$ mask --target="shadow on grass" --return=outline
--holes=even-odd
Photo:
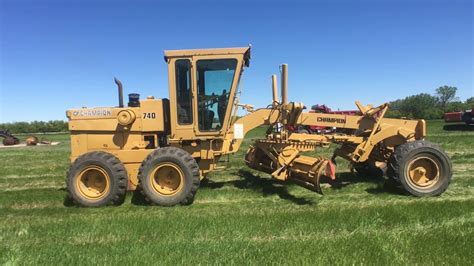
[[[261,192],[265,196],[277,195],[279,198],[290,201],[298,205],[313,205],[314,202],[305,198],[297,197],[289,193],[287,185],[283,182],[273,179],[260,178],[260,177],[255,175],[248,171],[240,169],[238,173],[239,176],[243,177],[243,179],[235,181],[234,186],[240,189],[250,189]]]
[[[347,186],[358,183],[380,183],[384,181],[382,177],[366,175],[356,175],[349,172],[345,172],[336,175],[336,179],[334,180],[331,179],[326,177],[322,177],[321,181],[323,182],[321,183],[328,183],[331,187],[333,189],[341,189]]]
[[[474,125],[460,124],[450,124],[448,125],[444,125],[443,128],[444,130],[449,131],[474,131]]]
[[[73,207],[77,206],[74,202],[73,200],[68,194],[67,188],[59,188],[59,190],[64,192],[67,194],[64,197],[63,202],[63,206],[68,207]]]
[[[202,188],[218,189],[228,185],[236,187],[240,189],[250,189],[261,192],[264,196],[273,195],[277,195],[282,199],[288,200],[300,205],[309,204],[315,204],[312,201],[291,195],[287,189],[288,183],[273,179],[261,178],[246,170],[240,169],[236,174],[242,177],[244,179],[218,182],[207,179],[203,180],[201,184]],[[391,179],[388,179],[381,176],[363,175],[356,175],[348,172],[337,174],[335,181],[323,176],[320,183],[326,183],[330,185],[330,189],[334,189],[338,190],[348,186],[360,183],[369,183],[376,184],[376,187],[366,189],[366,192],[373,194],[385,194],[406,195],[400,185]]]
[[[76,205],[72,199],[73,198],[71,198],[67,195],[64,197],[63,204],[66,207],[76,207]]]
[[[232,181],[218,182],[214,181],[207,178],[203,179],[205,180],[201,180],[200,187],[201,188],[218,189],[223,187],[224,185],[229,184],[234,182],[236,181]]]
[[[131,203],[131,204],[141,206],[150,206],[151,204],[146,200],[144,196],[141,192],[141,190],[139,186],[135,191],[129,192],[132,194]]]
[[[240,169],[237,173],[233,173],[243,178],[242,179],[236,180],[218,182],[206,179],[201,182],[201,188],[219,189],[227,185],[233,186],[239,189],[249,189],[261,193],[265,196],[277,195],[281,199],[289,201],[298,205],[312,205],[315,203],[310,200],[292,195],[288,190],[288,184],[284,182],[275,179],[261,178],[259,176],[255,175],[249,171]]]
[[[402,185],[398,183],[394,180],[390,178],[386,179],[384,179],[384,182],[380,183],[375,187],[366,189],[367,192],[371,194],[385,194],[398,195],[407,196],[406,192],[405,192],[401,186]]]
[[[353,174],[348,172],[338,174],[335,180],[323,177],[322,183],[328,183],[332,189],[341,189],[347,186],[359,183],[371,183],[376,184],[376,187],[366,189],[366,192],[373,194],[387,194],[406,195],[400,185],[395,181],[390,178],[385,178],[381,176],[371,175],[361,175]]]

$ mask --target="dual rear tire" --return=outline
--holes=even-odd
[[[166,206],[183,205],[187,205],[192,203],[200,184],[200,176],[198,164],[194,158],[187,152],[182,149],[174,147],[164,147],[156,150],[149,154],[140,167],[138,176],[139,180],[139,190],[143,195],[146,201],[154,205]]]
[[[96,151],[83,154],[75,160],[71,165],[67,175],[67,187],[70,198],[78,205],[86,207],[97,207],[107,205],[118,205],[123,202],[126,192],[128,182],[128,178],[126,170],[120,160],[110,153]]]
[[[171,147],[162,147],[150,153],[140,166],[138,175],[139,183],[138,192],[143,194],[145,200],[154,205],[169,206],[180,204],[184,205],[192,203],[200,183],[199,168],[194,158],[187,152],[179,148]],[[85,154],[77,158],[72,164],[68,172],[67,185],[69,196],[76,204],[86,207],[97,207],[107,205],[120,205],[124,200],[128,183],[128,176],[125,168],[118,158],[107,152],[94,151]]]

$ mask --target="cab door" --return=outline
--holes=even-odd
[[[195,137],[194,131],[195,115],[194,97],[195,93],[193,78],[193,72],[192,57],[187,58],[179,58],[171,59],[168,66],[168,78],[169,82],[170,104],[171,130],[171,139],[185,140],[194,139]]]
[[[221,55],[217,56],[193,56],[193,68],[195,95],[194,117],[195,121],[194,127],[196,135],[201,138],[206,136],[219,137],[224,136],[230,123],[230,117],[232,112],[234,97],[241,71],[242,61],[242,57],[234,55]]]

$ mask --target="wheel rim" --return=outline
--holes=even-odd
[[[434,185],[439,180],[440,174],[440,169],[438,163],[433,158],[422,156],[424,157],[418,157],[412,160],[409,164],[407,168],[407,175],[411,184],[417,187],[428,188]]]
[[[92,200],[96,200],[102,198],[109,192],[110,186],[110,178],[106,171],[102,168],[98,166],[89,166],[82,170],[76,177],[76,186],[78,191],[82,197]]]
[[[170,196],[174,195],[179,192],[182,188],[184,183],[184,175],[180,168],[176,164],[170,163],[163,163],[158,165],[157,165],[150,175],[149,179],[154,190],[161,195]]]

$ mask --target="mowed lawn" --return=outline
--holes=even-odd
[[[238,154],[231,156],[226,170],[212,173],[199,190],[193,205],[168,208],[148,206],[135,202],[131,192],[122,206],[98,208],[80,208],[72,206],[66,201],[65,176],[69,164],[68,159],[70,149],[67,135],[53,135],[48,138],[61,141],[59,146],[0,149],[0,263],[27,264],[115,264],[119,263],[134,264],[148,263],[161,264],[226,263],[245,264],[334,264],[461,264],[472,265],[474,258],[474,133],[463,126],[443,129],[443,121],[428,122],[428,139],[441,145],[453,160],[454,178],[448,190],[441,197],[419,198],[404,195],[397,189],[374,177],[356,177],[349,173],[346,163],[339,159],[337,181],[323,184],[324,196],[294,185],[287,185],[269,179],[269,175],[251,170],[243,164],[243,155],[251,141],[263,133],[262,128],[251,132]],[[330,157],[330,148],[320,151]]]

